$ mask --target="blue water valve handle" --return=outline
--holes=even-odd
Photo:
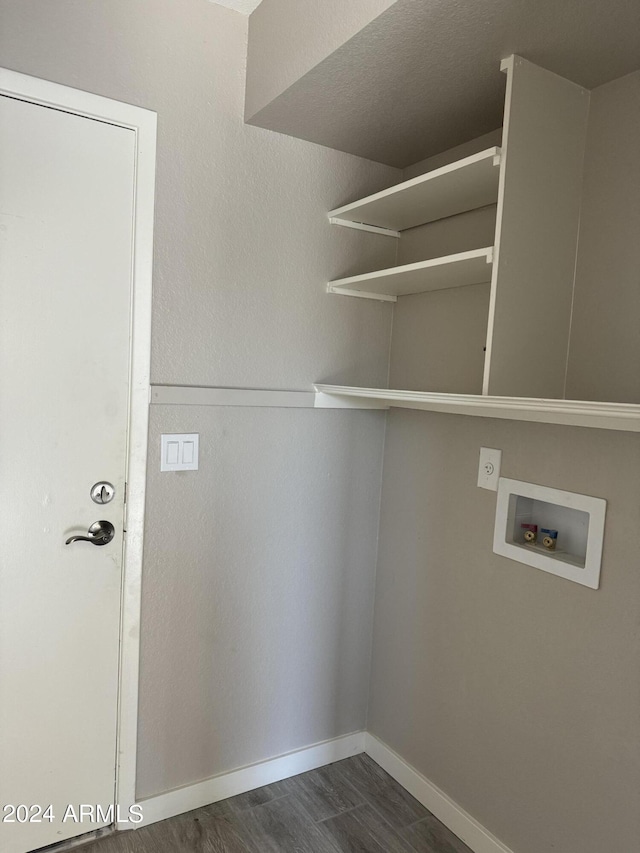
[[[540,531],[542,535],[542,542],[543,546],[549,550],[555,550],[557,543],[558,531],[553,529],[547,528],[541,528]]]

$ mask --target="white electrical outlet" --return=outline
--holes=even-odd
[[[480,454],[477,486],[489,490],[497,491],[500,474],[502,450],[498,449],[481,447]]]

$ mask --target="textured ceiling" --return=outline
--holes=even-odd
[[[262,0],[211,0],[211,1],[223,6],[236,10],[246,15],[250,15],[255,10]]]
[[[501,126],[505,79],[499,70],[500,60],[514,52],[589,89],[640,68],[640,0],[400,0],[252,117],[250,123],[402,168]]]

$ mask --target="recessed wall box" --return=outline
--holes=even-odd
[[[498,554],[595,589],[599,586],[606,506],[606,500],[505,478],[499,479],[493,550]],[[523,533],[534,526],[548,534],[555,534],[553,548],[544,545],[539,536],[536,542],[527,540]]]

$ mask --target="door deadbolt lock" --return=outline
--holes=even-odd
[[[104,481],[100,481],[91,488],[90,494],[92,501],[98,504],[106,504],[112,501],[115,494],[115,488],[111,483]]]

